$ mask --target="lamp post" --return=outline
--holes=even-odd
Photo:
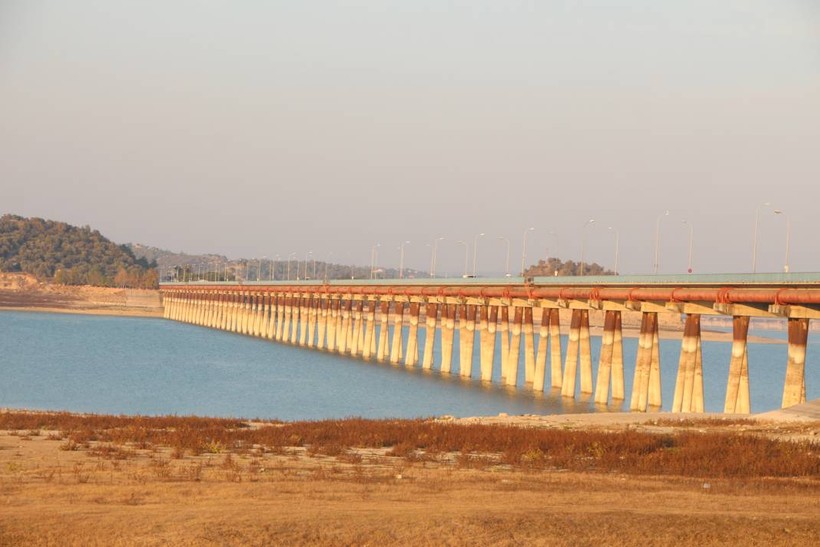
[[[786,233],[785,254],[784,269],[784,273],[789,273],[789,261],[790,239],[790,218],[781,210],[774,210],[774,214],[781,215],[786,219]]]
[[[618,275],[619,253],[619,231],[613,227],[609,225],[608,230],[613,232],[615,236],[615,243],[614,266],[614,271],[615,275]]]
[[[404,270],[404,246],[410,244],[410,241],[405,241],[400,244],[399,250],[400,250],[399,274],[399,278],[403,280],[404,274],[403,276]]]
[[[291,259],[296,257],[297,253],[293,252],[288,255],[287,270],[287,280],[290,281],[290,267]],[[298,276],[298,271],[297,273],[297,278]]]
[[[688,225],[689,229],[688,244],[688,250],[687,273],[693,273],[692,265],[693,247],[693,224],[688,221],[689,220],[684,219],[681,223]]]
[[[755,216],[755,220],[753,234],[753,256],[752,273],[756,273],[757,259],[758,238],[758,234],[760,211],[762,207],[766,207],[770,206],[770,202],[763,202],[757,206]]]
[[[653,274],[657,274],[659,269],[660,235],[660,225],[662,218],[670,214],[669,210],[666,210],[665,212],[657,217],[656,225],[655,242],[654,256],[653,269]]]
[[[585,253],[587,234],[587,227],[594,223],[595,223],[595,219],[589,219],[584,225],[582,231],[582,241],[580,271],[580,275],[583,276],[585,275]]]
[[[486,234],[482,232],[482,233],[478,234],[474,237],[473,256],[473,263],[472,276],[475,277],[476,275],[477,251],[477,242],[479,237],[482,237]]]
[[[309,258],[313,255],[313,251],[311,250],[306,253],[305,257],[304,266],[304,273],[303,277],[306,281],[308,278],[308,264]]]
[[[505,272],[505,277],[511,277],[509,264],[510,256],[510,239],[504,236],[499,236],[498,239],[506,242],[506,249]]]
[[[375,272],[377,260],[377,249],[382,244],[378,243],[373,245],[371,249],[371,279],[375,279]]]
[[[431,263],[430,276],[431,278],[435,277],[436,273],[437,259],[437,252],[438,242],[444,240],[444,237],[438,237],[434,239],[432,244],[431,259]]]
[[[523,276],[525,271],[526,251],[526,247],[527,237],[529,233],[535,229],[534,227],[529,227],[524,231],[523,236],[522,248],[521,267],[521,275]]]
[[[272,262],[272,280],[275,281],[276,279],[276,262],[280,259],[280,255],[276,254]]]
[[[464,250],[465,255],[464,260],[463,277],[467,277],[468,257],[468,246],[466,242],[464,241],[458,240],[460,241],[456,241],[457,245],[464,245],[465,251]]]

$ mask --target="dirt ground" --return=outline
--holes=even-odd
[[[40,282],[29,274],[4,273],[0,272],[0,309],[105,315],[162,317],[162,309],[159,292],[155,290],[124,289],[103,287],[56,285]]]
[[[128,450],[75,450],[61,437],[47,431],[8,431],[0,433],[0,545],[589,545],[594,544],[699,545],[722,544],[765,545],[817,545],[820,538],[820,477],[719,479],[552,470],[527,471],[506,466],[465,468],[439,461],[408,461],[377,448],[330,456],[313,454],[300,447],[269,453],[256,447],[238,454],[223,449],[197,455],[174,453],[168,448],[135,446]],[[692,423],[685,417],[679,427],[712,428],[760,428],[761,433],[818,437],[820,422],[810,420],[787,424],[740,422],[735,420]],[[556,417],[551,426],[616,429],[677,427],[665,420],[669,415],[647,416],[627,414],[630,418],[611,417],[606,424],[580,424],[577,417]]]

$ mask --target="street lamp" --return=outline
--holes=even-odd
[[[371,279],[375,279],[375,272],[377,260],[377,249],[382,244],[378,243],[373,245],[371,251]]]
[[[438,237],[434,239],[432,244],[430,278],[434,278],[436,273],[437,259],[437,252],[438,242],[444,240],[444,237]]]
[[[308,274],[307,267],[309,258],[313,255],[313,251],[311,250],[306,253],[304,263],[304,273],[303,277],[306,281],[308,278]]]
[[[400,250],[399,274],[399,278],[402,279],[404,270],[404,246],[410,244],[410,241],[405,241],[400,244],[399,250]]]
[[[609,225],[608,230],[613,232],[615,236],[615,243],[614,266],[614,271],[615,275],[618,275],[619,253],[619,231],[611,226]]]
[[[587,227],[594,223],[595,223],[595,219],[589,219],[584,225],[582,231],[582,243],[581,254],[580,273],[581,277],[585,275],[585,253],[587,234]]]
[[[468,257],[468,246],[466,242],[464,241],[458,240],[460,241],[456,241],[457,245],[464,245],[465,251],[464,265],[463,272],[463,277],[467,277]]]
[[[506,242],[506,250],[505,273],[505,277],[511,277],[509,264],[510,256],[510,242],[509,238],[503,236],[499,236],[498,239]]]
[[[781,215],[786,219],[786,235],[785,254],[784,269],[784,273],[789,273],[789,260],[790,238],[790,218],[781,210],[774,210],[774,214]]]
[[[293,252],[288,255],[287,269],[287,280],[290,281],[290,267],[291,259],[296,257],[297,253],[298,252]],[[297,272],[297,278],[298,276],[298,270]],[[298,266],[298,261],[297,263],[297,268]]]
[[[670,213],[668,209],[665,212],[657,217],[656,225],[655,242],[654,257],[653,270],[653,274],[657,274],[659,269],[659,260],[660,238],[660,227],[661,219],[666,216],[669,216]]]
[[[756,273],[757,259],[758,238],[758,234],[760,211],[762,207],[766,207],[770,206],[770,202],[763,202],[757,206],[755,215],[755,219],[753,235],[753,260],[752,273]]]
[[[687,273],[693,273],[692,265],[693,247],[693,224],[684,219],[681,223],[688,225],[689,229],[688,246],[688,252]]]
[[[530,227],[525,230],[523,234],[522,252],[521,265],[521,274],[523,277],[525,269],[526,253],[526,249],[527,235],[536,228]]]
[[[476,269],[477,247],[477,242],[479,237],[482,237],[486,234],[482,232],[482,233],[478,234],[474,237],[473,258],[473,263],[472,276],[475,277],[476,275]]]

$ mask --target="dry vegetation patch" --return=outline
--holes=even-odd
[[[425,544],[537,544],[640,543],[696,545],[737,541],[762,544],[812,544],[818,542],[820,456],[814,443],[784,441],[739,431],[712,430],[707,426],[689,423],[679,429],[658,426],[661,434],[625,428],[620,432],[539,429],[492,425],[467,425],[431,420],[335,420],[287,423],[211,418],[102,416],[61,413],[0,412],[0,544],[114,545]]]

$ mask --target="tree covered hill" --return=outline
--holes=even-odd
[[[88,226],[78,227],[61,222],[36,218],[29,218],[8,214],[0,217],[0,271],[29,273],[41,279],[63,284],[127,287],[136,288],[155,288],[157,284],[156,264],[144,258],[137,258],[127,246],[115,244]]]

